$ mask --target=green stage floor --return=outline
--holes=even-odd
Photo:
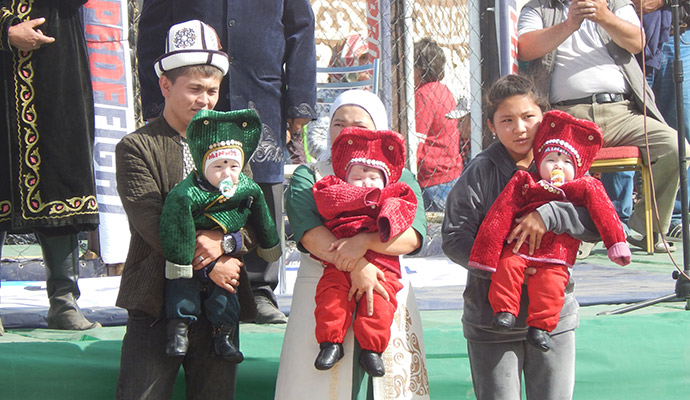
[[[575,399],[596,400],[673,399],[684,400],[690,398],[690,347],[687,340],[690,329],[690,314],[684,310],[684,303],[675,302],[662,304],[625,314],[600,316],[596,313],[616,308],[610,305],[582,307],[580,326],[577,330],[577,357]],[[0,399],[113,399],[119,365],[119,355],[124,326],[101,328],[84,333],[68,332],[43,329],[11,329],[0,341]],[[431,399],[474,399],[465,342],[461,332],[461,310],[422,311]],[[241,327],[242,349],[246,357],[239,369],[237,399],[272,399],[284,329],[282,325],[264,326],[246,324]],[[174,399],[184,399],[184,383],[180,373]]]
[[[623,305],[604,304],[650,299],[672,293],[675,286],[670,274],[675,268],[666,254],[649,255],[633,248],[633,261],[629,266],[619,267],[608,260],[605,249],[599,243],[590,257],[574,266],[575,292],[581,304],[590,304],[580,309],[580,326],[577,330],[577,351],[575,399],[584,400],[690,400],[690,315],[683,302],[663,303],[621,315],[596,315],[602,312],[617,309]],[[0,339],[0,399],[114,399],[124,325],[96,329],[85,333],[44,329],[12,329]],[[422,311],[431,399],[474,399],[466,348],[461,327],[461,286],[415,288],[419,305],[429,305]],[[272,400],[285,325],[265,326],[246,324],[241,327],[242,350],[246,358],[239,368],[237,399]],[[181,371],[173,399],[184,399],[183,375]],[[682,264],[681,250],[672,254]],[[281,300],[289,306],[289,298]]]

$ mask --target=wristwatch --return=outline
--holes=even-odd
[[[232,254],[235,250],[237,246],[237,244],[235,238],[232,234],[227,234],[223,236],[222,243],[222,247],[223,251],[227,254]]]
[[[240,231],[236,231],[227,234],[223,236],[222,243],[222,248],[226,255],[233,255],[239,252],[243,246],[242,241],[242,236]]]

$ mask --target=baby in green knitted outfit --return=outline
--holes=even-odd
[[[222,112],[200,110],[188,125],[186,136],[195,169],[167,195],[161,215],[160,238],[166,260],[165,310],[168,321],[168,342],[166,353],[171,356],[182,356],[186,354],[188,343],[187,333],[189,324],[195,321],[201,312],[202,291],[206,292],[203,301],[206,315],[214,328],[214,353],[230,362],[239,363],[244,359],[236,344],[237,329],[239,324],[240,304],[238,295],[218,286],[207,277],[215,265],[215,261],[195,272],[192,267],[197,229],[220,229],[235,245],[224,249],[228,255],[237,257],[243,247],[240,230],[249,223],[257,234],[259,244],[258,255],[270,262],[279,259],[281,252],[279,236],[260,187],[241,171],[257,147],[261,132],[261,122],[253,110]],[[247,279],[237,290],[250,290]]]

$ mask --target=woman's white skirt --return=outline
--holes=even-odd
[[[343,344],[345,356],[331,369],[326,371],[319,371],[313,365],[319,350],[319,345],[316,341],[314,315],[316,286],[323,272],[323,266],[303,252],[293,292],[292,303],[282,349],[276,387],[275,399],[280,400],[315,399],[352,400],[353,376],[361,376],[362,372],[358,360],[354,356],[356,346],[352,329],[348,330]],[[429,399],[429,389],[421,319],[411,285],[403,276],[404,287],[397,295],[398,305],[391,328],[391,339],[383,357],[386,373],[383,377],[373,379],[374,400],[403,399]],[[354,383],[359,386],[359,381]]]

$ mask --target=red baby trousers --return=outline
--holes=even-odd
[[[337,270],[334,266],[324,267],[324,272],[317,286],[315,298],[316,303],[315,314],[316,327],[315,331],[317,342],[343,343],[344,337],[351,323],[353,324],[354,335],[362,349],[382,353],[387,347],[390,337],[390,329],[397,306],[396,294],[402,287],[398,275],[388,270],[383,270],[386,281],[379,281],[389,295],[390,300],[385,300],[381,295],[374,291],[374,312],[372,316],[367,315],[366,295],[363,295],[358,304],[354,298],[349,302],[347,298],[351,285],[350,273]],[[353,323],[352,319],[356,308],[356,316]]]
[[[508,312],[516,316],[519,314],[522,286],[525,280],[525,268],[530,267],[536,267],[536,274],[528,276],[527,287],[529,300],[527,325],[551,332],[556,327],[564,301],[565,288],[569,279],[568,266],[528,260],[512,252],[512,246],[506,246],[502,254],[496,272],[492,273],[489,291],[489,300],[494,313]]]

